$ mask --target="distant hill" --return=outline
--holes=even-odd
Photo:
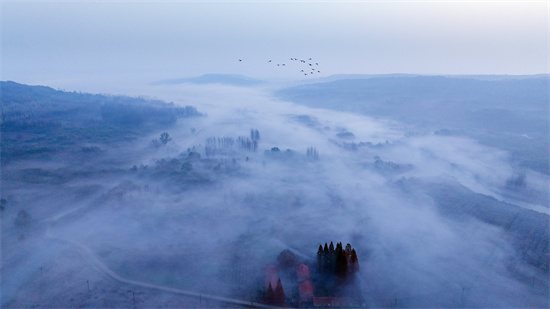
[[[339,74],[331,75],[326,77],[320,78],[313,80],[316,82],[327,82],[340,80],[353,79],[362,79],[398,77],[434,77],[434,75],[415,74],[395,73],[393,74]],[[458,78],[480,80],[490,81],[509,80],[535,79],[544,78],[549,78],[548,74],[520,75],[490,75],[487,74],[483,75],[437,75],[439,76],[449,78]]]
[[[528,167],[546,174],[550,173],[548,160],[549,104],[549,75],[518,76],[498,79],[497,76],[485,76],[484,81],[478,75],[471,78],[466,76],[450,77],[441,76],[389,75],[367,78],[353,75],[349,77],[345,75],[336,81],[301,85],[278,90],[275,95],[281,99],[313,107],[337,110],[396,120],[412,126],[418,130],[433,131],[444,129],[451,134],[467,136],[474,138],[486,145],[510,151],[520,166]]]
[[[243,87],[247,87],[259,85],[264,83],[264,81],[247,77],[242,75],[234,74],[206,74],[196,77],[173,79],[164,80],[152,83],[154,85],[162,85],[190,83],[197,84],[220,84]]]

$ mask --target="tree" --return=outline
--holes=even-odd
[[[319,245],[319,248],[317,254],[317,267],[318,271],[322,271],[324,268],[324,253],[322,245]]]
[[[348,263],[347,258],[345,252],[342,248],[342,244],[340,243],[339,242],[335,251],[335,269],[334,271],[336,276],[343,278],[347,275],[348,269]]]
[[[163,132],[162,134],[161,132],[160,138],[159,138],[162,143],[166,145],[171,139],[172,141],[172,139],[167,132]]]
[[[526,186],[526,176],[524,172],[517,175],[514,175],[507,179],[506,182],[506,186],[509,188],[518,189],[525,188]]]
[[[286,297],[282,286],[280,278],[279,277],[274,293],[274,300],[275,304],[280,305],[284,305]]]
[[[287,249],[284,249],[279,255],[277,259],[278,262],[282,269],[283,268],[291,268],[297,265],[298,263],[298,257],[291,251]]]
[[[20,210],[17,214],[17,215],[15,219],[15,225],[19,226],[23,226],[29,223],[31,218],[30,214],[24,210]]]
[[[317,160],[319,157],[318,151],[313,147],[308,147],[306,152],[306,156],[315,160]]]
[[[256,129],[251,129],[250,132],[250,137],[252,141],[259,141],[260,139],[260,135],[258,130]]]
[[[324,271],[327,272],[330,270],[330,266],[331,262],[329,258],[329,251],[327,243],[325,243],[323,251],[323,258],[324,256],[323,267]]]
[[[352,249],[350,258],[349,267],[349,271],[353,274],[359,271],[359,265],[358,260],[355,249]]]
[[[275,299],[275,295],[270,281],[269,284],[268,289],[267,289],[265,298],[267,303],[273,303]]]
[[[329,252],[328,256],[329,266],[329,270],[332,271],[334,270],[335,258],[335,252],[333,243],[332,240],[329,246]]]
[[[350,257],[352,248],[350,244],[348,243],[346,246],[345,250],[348,260],[349,258]]]

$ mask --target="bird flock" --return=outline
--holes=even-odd
[[[265,62],[275,67],[283,68],[291,70],[296,70],[297,73],[306,76],[310,76],[316,74],[320,74],[321,72],[319,63],[311,58],[303,59],[291,57],[284,61],[278,61],[268,60]],[[239,62],[243,62],[243,59],[238,59]]]

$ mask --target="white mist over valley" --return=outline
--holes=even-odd
[[[400,99],[384,87],[406,84],[416,88],[428,81],[437,84],[468,82],[460,88],[499,82],[534,87],[548,77],[494,81],[430,76],[368,77],[302,84],[269,84],[241,87],[211,81],[207,83],[150,84],[128,93],[135,98],[59,91],[49,88],[3,82],[2,247],[2,307],[153,307],[223,307],[237,304],[213,298],[220,297],[265,305],[264,269],[286,249],[313,271],[318,247],[330,241],[349,243],[356,249],[360,269],[355,278],[352,306],[371,307],[543,307],[548,298],[548,175],[543,158],[526,158],[522,151],[512,151],[514,139],[501,147],[489,144],[503,135],[534,142],[547,138],[547,130],[500,132],[475,117],[496,111],[478,102],[480,112],[469,119],[424,119],[397,108],[387,115],[381,103]],[[547,121],[532,110],[547,111],[544,88],[537,88],[530,108],[507,101],[506,109],[520,115],[513,121],[548,127]],[[354,95],[375,82],[380,92],[361,102],[376,113],[352,112],[346,108],[361,106]],[[433,92],[402,100],[417,102],[431,96],[426,108],[437,114],[429,105],[446,99],[444,94]],[[283,278],[288,307],[293,305],[293,281]],[[24,103],[34,102],[34,114],[27,114]],[[358,80],[366,85],[354,89]],[[486,101],[499,99],[495,94]]]
[[[0,11],[0,308],[547,308],[549,304],[550,127],[549,126],[549,1],[417,1],[346,1],[288,0],[146,1],[124,0],[65,1],[2,0]]]

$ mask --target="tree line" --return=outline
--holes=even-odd
[[[316,263],[318,275],[316,282],[316,290],[323,296],[334,296],[341,295],[346,286],[353,284],[355,278],[355,274],[359,271],[360,267],[355,249],[348,243],[345,248],[343,246],[341,242],[334,247],[333,241],[330,245],[324,244],[324,246],[320,245],[319,246],[317,254],[317,263]]]

